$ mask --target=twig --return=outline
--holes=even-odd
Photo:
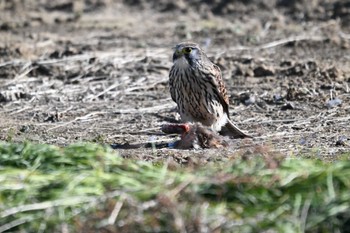
[[[11,60],[13,61],[8,61],[0,64],[0,67],[11,65],[19,65],[25,63],[25,61],[19,60]]]
[[[27,217],[29,216],[18,219],[12,221],[1,226],[0,227],[0,233],[10,230],[10,229],[31,221],[34,220],[34,217]]]
[[[128,88],[122,91],[116,92],[119,93],[125,93],[132,92],[138,90],[146,90],[152,88],[153,88],[158,84],[164,83],[164,82],[168,80],[167,79],[161,80],[157,82],[152,83],[148,85],[144,85],[142,82],[140,85],[133,87]]]
[[[278,136],[279,137],[281,138],[279,139],[286,138],[294,138],[298,136],[295,132],[276,132],[278,133],[271,134],[267,134],[259,136],[254,136],[254,139],[264,139]],[[303,132],[303,134],[312,134],[316,132],[312,132],[308,131],[309,132]]]
[[[350,34],[347,34],[342,31],[340,31],[339,34],[341,38],[345,39],[350,40]]]
[[[87,60],[95,56],[91,55],[92,54],[84,54],[82,55],[76,55],[72,56],[64,57],[60,59],[55,59],[36,61],[36,64],[44,65],[58,63],[65,62],[78,61],[83,60]]]
[[[41,210],[59,206],[68,206],[75,205],[87,202],[92,202],[96,201],[99,197],[68,197],[70,198],[56,200],[54,201],[50,201],[39,203],[24,205],[7,209],[1,212],[0,213],[0,218],[4,218],[18,213],[36,210]]]
[[[309,198],[305,200],[301,213],[300,219],[301,225],[301,232],[305,232],[307,216],[311,205],[312,200],[313,199]]]
[[[191,178],[183,182],[179,185],[169,192],[169,196],[174,197],[177,195],[190,184],[192,183],[193,179],[194,178]]]
[[[108,88],[104,90],[96,95],[89,97],[85,98],[84,101],[91,101],[95,99],[96,99],[102,95],[103,95],[109,91],[119,86],[121,84],[119,83],[114,83],[116,84],[112,85]]]
[[[126,198],[123,194],[120,198],[119,202],[118,200],[114,207],[113,212],[112,210],[111,214],[108,219],[108,224],[110,225],[114,225],[115,222],[118,216],[121,209]]]
[[[325,37],[317,36],[303,35],[299,35],[301,36],[295,36],[287,38],[274,41],[268,43],[253,47],[241,46],[228,50],[231,51],[238,51],[251,50],[255,50],[268,49],[286,44],[291,42],[306,41],[322,41],[326,39]],[[227,53],[225,52],[224,52],[222,53]]]
[[[23,68],[24,71],[16,76],[15,78],[5,84],[5,86],[15,83],[18,83],[18,80],[22,79],[24,77],[33,70],[33,67],[29,65],[33,64],[30,62],[29,62],[25,64]]]
[[[5,218],[9,216],[24,212],[36,210],[43,210],[59,206],[71,206],[80,204],[85,203],[96,203],[96,202],[105,200],[108,198],[113,198],[117,196],[123,196],[124,198],[128,197],[128,199],[131,198],[123,191],[116,190],[114,191],[106,194],[102,196],[89,196],[91,197],[83,196],[79,196],[71,197],[63,199],[58,199],[53,201],[49,201],[38,203],[19,206],[7,209],[1,212],[0,213],[0,218]],[[130,190],[126,190],[124,191],[128,191]]]
[[[281,119],[279,120],[274,120],[262,121],[258,121],[254,120],[259,124],[264,124],[279,123],[289,123],[298,121],[301,119]],[[255,119],[250,119],[250,121],[251,121]],[[245,123],[249,121],[243,121]],[[304,119],[303,121],[305,121]]]
[[[49,131],[65,126],[70,124],[79,120],[85,120],[94,115],[102,114],[106,114],[108,112],[92,112],[94,113],[90,113],[81,117],[77,117],[73,120],[60,125],[58,125],[48,129],[48,131]]]
[[[346,117],[340,117],[326,120],[325,122],[328,123],[326,122],[339,121],[349,122],[350,118],[350,116]]]
[[[29,109],[31,109],[31,107],[25,107],[17,109],[6,110],[3,112],[7,113],[12,112],[8,115],[12,115],[17,114],[21,112],[26,111]]]
[[[166,103],[166,104],[150,107],[134,109],[135,108],[125,109],[121,109],[113,112],[116,114],[126,114],[143,113],[149,113],[156,112],[162,110],[169,109],[176,106],[172,103]]]
[[[259,46],[254,49],[267,49],[278,46],[286,44],[291,42],[306,41],[321,41],[325,40],[325,37],[318,36],[303,35],[299,36],[296,36],[284,39],[282,39],[267,43]]]

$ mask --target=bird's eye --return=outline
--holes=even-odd
[[[183,49],[183,53],[187,54],[191,53],[192,49],[193,48],[187,47]]]

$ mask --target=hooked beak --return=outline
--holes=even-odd
[[[175,48],[177,47],[174,48],[173,61],[174,61],[183,56],[184,53],[183,52],[180,48]]]

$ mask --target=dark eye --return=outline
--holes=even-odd
[[[192,49],[193,48],[187,47],[183,49],[183,51],[186,55],[187,54],[191,53]]]

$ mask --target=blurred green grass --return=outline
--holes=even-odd
[[[165,162],[154,164],[148,162],[123,159],[114,151],[108,147],[94,144],[77,144],[64,147],[26,143],[21,144],[0,143],[0,232],[192,232],[345,232],[350,222],[350,166],[349,155],[344,155],[342,159],[331,163],[313,159],[293,158],[279,159],[267,154],[253,156],[249,159],[243,157],[222,162],[210,163],[204,166],[180,167],[173,167]]]

